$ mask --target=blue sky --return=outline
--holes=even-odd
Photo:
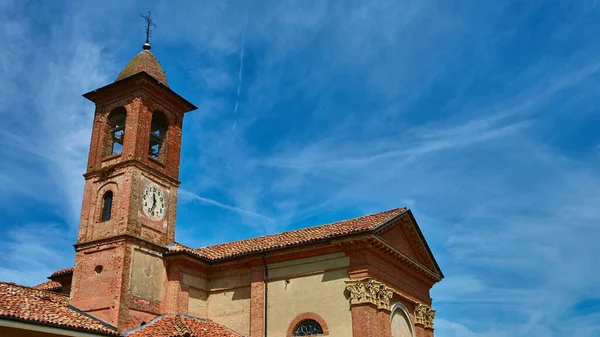
[[[177,241],[195,247],[334,221],[406,205],[412,209],[447,278],[432,289],[436,319],[436,336],[487,337],[522,336],[600,336],[600,225],[600,114],[597,106],[600,89],[600,1],[591,0],[569,1],[378,1],[374,0],[314,1],[37,1],[0,0],[0,227],[0,279],[31,285],[43,281],[52,271],[72,265],[83,187],[83,179],[94,106],[80,95],[111,82],[144,43],[143,21],[138,14],[150,9],[158,25],[152,36],[153,52],[162,63],[172,88],[200,108],[185,117],[177,227]]]

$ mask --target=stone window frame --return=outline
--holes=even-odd
[[[412,337],[416,337],[415,326],[412,317],[409,312],[405,305],[401,302],[395,302],[392,306],[390,310],[390,325],[391,327],[393,317],[396,310],[398,310],[404,313],[405,317],[408,319],[410,331],[411,331]]]
[[[306,312],[298,315],[293,319],[288,328],[286,335],[286,337],[293,337],[294,330],[298,325],[301,322],[308,319],[316,321],[321,327],[324,333],[315,336],[325,336],[329,335],[329,330],[327,325],[324,319],[319,315],[315,313],[311,312]]]

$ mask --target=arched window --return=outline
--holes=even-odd
[[[113,195],[112,191],[108,191],[104,194],[103,198],[103,202],[102,211],[101,221],[106,221],[110,220],[111,216],[112,207]]]
[[[323,329],[320,324],[316,321],[311,319],[305,319],[297,324],[293,332],[293,336],[308,336],[323,335]]]
[[[398,302],[393,305],[391,312],[391,332],[392,337],[414,337],[415,335],[412,322],[405,306],[402,303]]]
[[[162,159],[163,150],[164,146],[164,141],[168,127],[168,123],[167,119],[165,115],[159,112],[155,112],[152,117],[150,138],[149,149],[149,156],[153,158],[158,160]]]
[[[109,136],[107,149],[105,155],[111,155],[123,152],[122,151],[125,130],[126,112],[125,108],[120,107],[113,110],[110,115],[108,120],[109,128]]]

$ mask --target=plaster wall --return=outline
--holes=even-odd
[[[131,289],[131,295],[150,301],[160,301],[163,296],[163,286],[165,275],[165,268],[161,257],[148,251],[144,251],[136,248],[133,251],[130,285]]]
[[[272,281],[268,282],[268,309],[267,328],[268,336],[285,336],[292,322],[298,315],[306,313],[314,313],[323,318],[329,329],[329,336],[352,336],[352,319],[349,302],[344,293],[346,285],[345,281],[349,280],[347,268],[349,260],[342,252],[314,257],[272,264],[268,265],[269,269],[269,277]]]
[[[190,287],[189,289],[188,310],[188,314],[198,317],[207,317],[208,313],[207,312],[208,307],[207,304],[208,295],[207,291],[198,288]]]
[[[249,335],[250,331],[250,284],[246,286],[232,289],[210,292],[208,299],[208,305],[207,310],[208,314],[208,318],[218,323],[226,326],[244,335]]]
[[[183,287],[189,289],[188,306],[188,313],[194,316],[207,318],[224,325],[244,335],[248,335],[250,331],[250,291],[251,275],[249,270],[241,268],[225,268],[220,271],[211,272],[210,278],[183,273],[182,280]]]
[[[194,287],[200,289],[205,290],[205,291],[209,289],[209,285],[208,280],[206,277],[197,276],[188,274],[187,273],[183,273],[182,278],[182,282],[184,286],[190,287]]]
[[[182,283],[183,287],[189,289],[188,296],[188,314],[198,317],[207,317],[207,302],[208,298],[209,282],[207,278],[183,273],[182,276]]]

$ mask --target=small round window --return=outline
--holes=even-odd
[[[320,324],[316,321],[311,319],[307,319],[300,322],[296,327],[293,332],[293,336],[312,336],[319,335],[323,334],[323,330]]]

